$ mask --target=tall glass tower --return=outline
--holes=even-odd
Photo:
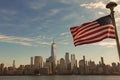
[[[13,67],[15,70],[15,60],[13,60]]]
[[[52,65],[52,71],[54,75],[56,72],[56,44],[53,39],[53,43],[51,45],[51,51],[52,63],[51,61]]]
[[[56,44],[53,39],[53,42],[51,46],[51,55],[52,59],[56,64]]]

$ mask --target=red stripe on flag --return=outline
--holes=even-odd
[[[90,41],[85,42],[81,43],[80,42],[73,45],[77,46],[80,45],[93,43],[101,41],[109,37],[106,37],[108,36],[101,38],[101,39]],[[115,37],[111,37],[111,35],[109,38],[115,39]]]
[[[109,32],[109,36],[107,30],[106,32],[100,34],[89,38],[87,39],[82,39],[84,40],[79,39],[75,40],[74,43],[75,44],[80,42],[81,43],[90,42],[88,41],[92,41],[95,40],[93,41],[100,40],[105,36],[107,38],[112,38],[110,37],[115,38],[114,33],[115,32]],[[101,36],[101,37],[100,38],[100,36]]]
[[[93,28],[97,26],[98,26],[100,25],[96,23],[98,22],[92,22],[94,23],[89,22],[89,25],[87,22],[87,25],[84,24],[78,27],[76,27],[70,28],[72,35],[74,36],[79,32],[86,29]]]
[[[104,30],[108,32],[109,31],[113,30],[114,31],[113,27],[109,26],[105,26],[107,27],[99,27],[89,31],[87,31],[81,34],[77,33],[79,34],[75,36],[74,39],[75,40],[80,38],[80,39],[93,35],[98,33],[102,33]]]
[[[89,24],[81,26],[82,27],[78,26],[80,27],[74,27],[70,28],[74,41],[74,44],[75,46],[80,45],[87,44],[91,43],[98,42],[106,38],[110,38],[115,39],[115,29],[113,25],[108,25],[100,26],[99,24],[95,23],[91,25],[89,25]]]

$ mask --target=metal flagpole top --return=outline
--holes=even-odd
[[[113,2],[109,2],[106,6],[106,8],[108,8],[113,11],[114,7],[118,6],[117,5],[117,3]]]

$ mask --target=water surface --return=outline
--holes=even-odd
[[[120,76],[88,76],[74,75],[70,75],[68,76],[0,76],[0,80],[120,80]]]

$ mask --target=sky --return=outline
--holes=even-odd
[[[92,21],[97,19],[103,16],[110,14],[110,10],[105,8],[106,4],[110,2],[110,1],[114,1],[119,5],[114,9],[115,11],[115,17],[118,33],[119,38],[120,36],[120,27],[119,29],[120,23],[120,1],[118,0],[0,0],[0,63],[4,63],[6,67],[7,66],[12,66],[13,59],[14,60],[15,60],[17,66],[21,64],[25,65],[26,64],[30,64],[30,57],[38,56],[42,56],[44,60],[50,56],[51,52],[51,44],[54,40],[56,44],[57,48],[56,55],[58,60],[65,57],[65,53],[68,52],[71,54],[75,54],[77,61],[81,60],[84,55],[88,61],[90,60],[95,61],[96,64],[98,64],[100,60],[100,57],[104,57],[104,61],[106,64],[110,64],[113,62],[119,62],[119,59],[116,46],[116,43],[114,39],[106,39],[100,42],[78,46],[76,48],[73,44],[73,40],[72,36],[70,32],[70,27],[77,26],[78,26],[86,22]]]

